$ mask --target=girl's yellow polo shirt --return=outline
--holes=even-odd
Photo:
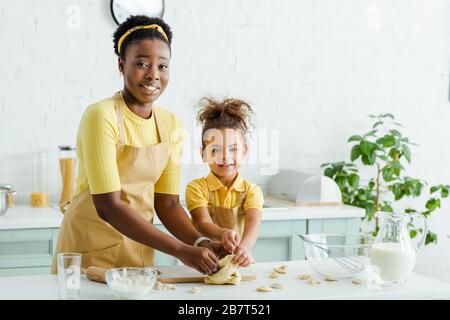
[[[189,211],[201,207],[208,207],[209,192],[213,190],[214,198],[211,202],[215,205],[227,208],[232,208],[237,206],[238,197],[240,192],[245,192],[244,210],[246,211],[252,208],[262,210],[263,206],[263,194],[259,186],[244,179],[238,174],[233,184],[229,189],[221,183],[217,177],[211,172],[204,178],[195,179],[187,185],[185,197],[186,199],[186,204]]]
[[[119,135],[119,126],[113,97],[89,106],[82,116],[77,136],[77,156],[79,163],[79,172],[77,177],[75,195],[89,188],[92,195],[122,190],[116,162],[116,146]],[[154,107],[153,111],[160,115],[163,128],[170,138],[169,148],[170,154],[169,160],[161,176],[155,185],[154,192],[172,194],[179,194],[180,161],[181,157],[183,138],[180,122],[170,111],[159,107]],[[154,114],[148,119],[141,118],[128,109],[120,93],[117,93],[119,104],[123,114],[125,135],[123,143],[136,147],[142,147],[156,144],[160,142]]]

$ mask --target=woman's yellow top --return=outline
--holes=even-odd
[[[89,106],[82,116],[77,136],[77,157],[79,161],[79,170],[76,182],[76,188],[75,195],[89,188],[91,194],[100,194],[122,190],[116,163],[116,146],[119,136],[119,125],[115,105],[115,98],[111,97]],[[183,132],[179,121],[169,110],[153,106],[154,111],[149,119],[143,119],[132,112],[126,105],[121,94],[117,93],[119,105],[122,111],[125,131],[124,143],[136,147],[143,147],[156,144],[160,142],[154,114],[159,113],[163,127],[159,130],[166,130],[170,139],[169,147],[170,153],[169,160],[161,176],[155,185],[153,192],[171,194],[179,194],[180,163],[181,159],[183,139]]]
[[[213,191],[215,198],[210,200],[212,204],[226,208],[232,208],[237,206],[237,202],[239,199],[239,194],[244,191],[245,195],[245,200],[243,204],[245,211],[252,208],[262,210],[263,206],[263,194],[259,186],[244,179],[239,174],[230,188],[225,187],[211,171],[207,177],[196,179],[189,183],[187,186],[185,195],[187,208],[189,211],[201,207],[207,207],[209,202],[209,191]]]

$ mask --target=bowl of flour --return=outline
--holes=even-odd
[[[108,286],[115,296],[121,299],[144,299],[153,288],[156,282],[158,273],[154,268],[148,267],[127,267],[123,268],[115,268],[107,270],[105,274],[105,278]]]

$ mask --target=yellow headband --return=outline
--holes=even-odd
[[[120,55],[121,47],[121,46],[126,37],[131,33],[137,30],[142,29],[155,29],[160,33],[162,34],[165,39],[169,42],[168,38],[162,27],[156,24],[152,24],[150,25],[140,26],[136,26],[130,29],[121,36],[118,42],[118,52]]]

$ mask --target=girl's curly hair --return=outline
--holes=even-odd
[[[254,113],[253,110],[248,102],[239,99],[229,98],[225,98],[224,100],[220,101],[210,97],[205,97],[200,100],[200,109],[197,116],[197,121],[203,126],[202,133],[202,138],[205,132],[210,129],[221,129],[225,128],[236,129],[240,129],[245,133],[249,132],[249,128],[252,124],[250,120]]]

